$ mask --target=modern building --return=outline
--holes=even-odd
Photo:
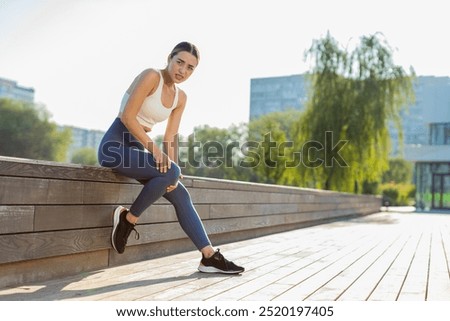
[[[23,87],[18,85],[16,81],[0,78],[0,98],[8,98],[27,102],[32,103],[34,102],[34,96],[35,90],[32,88]]]
[[[97,152],[98,148],[103,137],[105,132],[97,130],[93,130],[85,129],[77,127],[69,126],[59,126],[60,130],[69,129],[72,134],[72,141],[68,149],[66,160],[68,162],[70,162],[74,153],[83,148],[91,148]]]
[[[410,160],[415,164],[414,178],[414,182],[416,186],[416,201],[417,207],[424,210],[435,209],[450,209],[450,122],[445,123],[431,123],[429,126],[429,144],[423,145],[407,145],[405,148],[405,159]]]
[[[401,116],[404,136],[403,143],[405,147],[409,145],[426,145],[431,144],[431,130],[436,134],[438,133],[431,127],[431,124],[450,122],[450,77],[419,76],[414,85],[415,90],[416,102],[405,110]],[[402,151],[396,130],[392,128],[391,133],[392,144],[393,148],[392,155],[403,155]]]
[[[287,76],[265,78],[259,78],[251,79],[250,108],[250,120],[255,119],[262,115],[277,111],[284,111],[288,109],[303,109],[307,96],[307,81],[304,75],[293,75]]]

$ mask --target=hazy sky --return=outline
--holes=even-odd
[[[223,1],[200,0],[0,0],[0,77],[14,80],[23,86],[34,88],[36,101],[47,106],[57,123],[87,128],[105,130],[116,116],[122,95],[135,76],[145,68],[164,68],[167,56],[175,44],[184,40],[191,41],[199,47],[201,58],[199,66],[191,78],[179,86],[187,92],[188,102],[180,131],[183,135],[191,133],[194,126],[205,124],[224,128],[233,123],[248,122],[251,78],[291,75],[306,72],[309,67],[303,59],[303,52],[310,47],[313,40],[323,37],[329,31],[342,45],[355,44],[361,36],[382,32],[392,47],[396,48],[395,61],[406,68],[413,67],[418,75],[450,76],[450,45],[448,36],[450,21],[444,0],[409,1],[385,0],[370,1],[358,0],[230,0]],[[159,135],[164,127],[155,125],[154,133]]]

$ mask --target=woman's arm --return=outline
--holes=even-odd
[[[154,92],[159,82],[159,74],[153,70],[146,70],[139,75],[137,80],[132,85],[130,89],[131,93],[126,106],[120,118],[122,122],[133,136],[137,138],[142,145],[150,152],[152,153],[157,165],[157,169],[164,171],[168,170],[163,168],[164,164],[170,167],[170,163],[167,159],[167,155],[164,154],[147,134],[141,125],[137,120],[137,115],[146,97]]]
[[[169,117],[165,133],[164,138],[163,144],[165,153],[176,163],[178,163],[178,135],[179,127],[184,110],[186,105],[187,97],[185,93],[179,88],[179,99],[178,106],[174,109]]]

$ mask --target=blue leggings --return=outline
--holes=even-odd
[[[178,181],[181,171],[178,165],[172,162],[171,167],[165,174],[156,169],[156,164],[151,153],[146,152],[141,144],[128,130],[121,121],[120,118],[116,118],[112,125],[105,134],[100,144],[98,152],[98,159],[101,166],[112,168],[123,175],[137,180],[144,185],[142,190],[130,208],[130,212],[139,218],[142,212],[162,196],[168,200],[174,206],[179,223],[184,231],[199,250],[211,244],[198,214],[194,207],[189,193],[183,184]],[[167,194],[166,189],[169,185],[174,185],[178,182],[178,186],[172,191]]]

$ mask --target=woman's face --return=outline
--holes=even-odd
[[[184,51],[180,51],[182,52],[177,53],[173,58],[169,59],[168,70],[171,77],[174,83],[180,83],[186,81],[191,75],[197,66],[198,62],[197,58],[191,53]]]

